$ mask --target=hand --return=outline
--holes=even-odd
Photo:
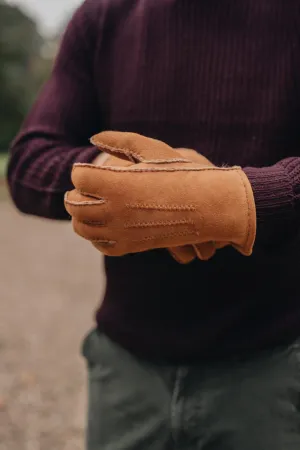
[[[90,241],[106,255],[116,256],[149,250],[155,248],[170,248],[178,246],[211,242],[231,242],[234,247],[244,255],[250,255],[254,244],[256,227],[255,203],[251,186],[244,172],[239,167],[225,168],[209,167],[194,163],[188,159],[178,156],[174,149],[161,142],[130,133],[105,132],[93,138],[92,142],[104,151],[127,158],[136,164],[126,167],[98,167],[87,164],[75,164],[71,177],[76,190],[66,195],[66,208],[73,218],[73,225],[76,232]]]
[[[196,245],[188,245],[171,248],[168,249],[170,253],[176,261],[182,264],[186,264],[192,261],[197,257],[202,260],[208,260],[215,254],[216,248],[213,242]],[[106,153],[100,153],[95,159],[92,164],[98,166],[129,166],[135,163],[128,160],[118,158],[118,157],[110,155]],[[212,165],[207,158],[199,154],[195,151],[191,149],[180,148],[175,150],[182,156],[186,158],[187,157],[193,161],[200,163],[204,165]]]

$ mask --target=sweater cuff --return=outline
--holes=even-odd
[[[86,164],[92,163],[94,159],[98,156],[100,151],[95,147],[94,146],[90,146],[90,147],[85,148],[79,152],[72,164],[72,168],[74,163],[79,163],[88,163]],[[62,208],[61,215],[62,217],[68,220],[71,220],[72,218],[66,211],[64,206],[62,202],[61,207]],[[75,189],[70,180],[71,186],[70,184],[70,189]],[[69,177],[71,178],[70,174]]]
[[[293,231],[295,223],[294,195],[292,181],[289,176],[288,172],[280,163],[273,166],[262,168],[254,168],[248,167],[243,169],[251,184],[253,190],[256,207],[257,221],[257,241],[266,244],[277,244],[273,240],[285,241],[289,236],[289,231]]]
[[[92,146],[85,148],[83,151],[79,152],[74,161],[74,163],[92,163],[95,158],[99,155],[100,151],[99,149],[94,146]]]

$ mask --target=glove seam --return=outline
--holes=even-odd
[[[125,205],[127,208],[134,209],[146,209],[166,211],[196,211],[196,207],[192,204],[182,205],[178,205],[158,204],[151,203],[149,204],[143,204],[135,203],[135,204],[128,203]]]
[[[199,237],[200,235],[200,233],[195,231],[187,231],[189,230],[185,231],[171,233],[167,233],[156,236],[147,236],[141,239],[135,240],[132,241],[135,242],[143,242],[148,241],[154,239],[162,239],[170,237],[179,237],[183,236],[192,235]],[[192,244],[185,244],[188,245],[194,245]]]
[[[97,142],[93,137],[89,141],[94,145],[95,145],[101,149],[107,150],[113,154],[118,153],[120,153],[124,155],[130,159],[130,161],[135,162],[133,158],[131,157],[133,156],[138,160],[147,163],[156,163],[177,162],[190,162],[192,161],[186,159],[180,158],[159,159],[155,160],[147,160],[142,157],[143,156],[138,153],[133,151],[126,148],[118,147],[113,147],[108,145],[101,142]]]
[[[224,168],[222,167],[174,167],[167,168],[167,167],[162,168],[158,167],[144,168],[132,168],[135,166],[130,166],[129,168],[125,168],[117,166],[96,166],[91,164],[85,163],[76,163],[73,167],[87,167],[98,170],[106,170],[114,172],[129,173],[138,172],[136,173],[145,172],[193,172],[198,171],[196,172],[215,171],[236,171],[242,169],[239,167]]]
[[[117,241],[111,240],[106,240],[97,238],[95,239],[89,239],[91,238],[87,239],[93,244],[95,244],[107,246],[116,246],[114,245],[118,242]]]
[[[100,199],[98,200],[102,200],[103,203],[107,203],[108,201],[108,199],[103,197],[103,196],[98,195],[93,193],[94,194],[86,192],[80,189],[76,189],[78,193],[82,194],[81,195],[90,197]]]
[[[107,202],[103,199],[88,201],[73,201],[68,199],[69,190],[65,194],[64,199],[64,203],[68,204],[72,206],[90,206],[102,204],[106,203]]]
[[[160,226],[165,227],[165,226],[186,225],[194,225],[195,223],[193,220],[189,219],[179,219],[177,220],[158,221],[146,222],[125,222],[124,224],[124,228],[143,228]]]
[[[246,237],[245,244],[244,242],[243,249],[247,248],[246,249],[246,252],[249,245],[249,241],[251,233],[250,214],[250,205],[248,191],[246,187],[246,183],[245,182],[242,174],[241,171],[237,171],[242,185],[243,187],[246,199],[247,207],[247,220]]]

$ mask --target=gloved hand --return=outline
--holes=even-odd
[[[171,248],[184,245],[193,245],[210,242],[230,243],[240,252],[245,255],[250,255],[255,241],[256,223],[256,214],[253,193],[249,180],[240,167],[222,168],[204,166],[177,155],[176,151],[162,142],[131,133],[105,132],[94,137],[91,141],[105,152],[130,160],[136,164],[127,167],[117,166],[98,167],[90,164],[75,164],[72,173],[72,181],[76,189],[66,194],[66,207],[73,219],[73,226],[76,233],[89,240],[106,255],[116,256],[145,251],[156,248]]]
[[[206,242],[202,244],[192,245],[182,245],[184,246],[170,248],[168,249],[170,253],[176,261],[182,264],[187,264],[192,261],[197,257],[202,260],[206,261],[214,255],[216,251],[216,245],[212,242]],[[176,151],[182,156],[200,164],[209,166],[213,165],[205,156],[201,155],[194,150],[185,148],[177,148]],[[102,164],[104,166],[113,166],[117,165],[121,166],[126,167],[133,165],[134,163],[128,160],[123,159],[104,153],[107,157]]]
[[[196,245],[188,245],[171,248],[168,249],[170,253],[176,261],[182,264],[186,264],[191,262],[197,257],[202,260],[208,260],[215,254],[216,248],[213,242]],[[107,153],[100,153],[98,157],[93,162],[93,164],[103,166],[118,166],[127,167],[133,165],[134,163],[128,159],[122,159],[116,156],[113,156]],[[180,148],[175,150],[182,156],[200,164],[210,166],[212,165],[208,159],[191,149]]]

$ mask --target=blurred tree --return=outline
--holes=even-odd
[[[45,43],[38,31],[35,22],[21,11],[18,7],[7,4],[4,0],[0,0],[0,151],[6,151],[9,145],[19,128],[38,91],[45,80],[48,76],[51,69],[52,63],[48,58],[44,58],[41,51]]]

